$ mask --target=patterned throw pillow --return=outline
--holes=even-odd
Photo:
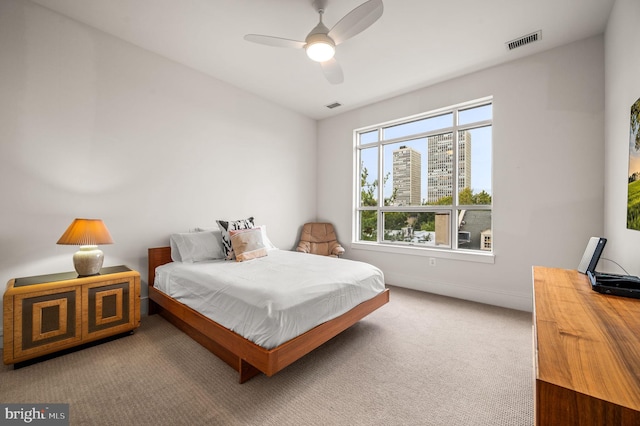
[[[218,226],[222,233],[223,248],[223,252],[226,260],[234,260],[234,255],[233,248],[231,242],[229,231],[234,230],[250,229],[254,228],[254,217],[248,217],[250,218],[239,220],[232,221],[216,220]]]

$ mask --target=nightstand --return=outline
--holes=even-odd
[[[140,323],[140,274],[125,266],[101,268],[100,274],[86,277],[78,277],[77,272],[71,272],[11,279],[8,283],[3,300],[4,316],[3,314],[4,336],[3,360],[5,364],[17,363],[114,335],[134,330]]]

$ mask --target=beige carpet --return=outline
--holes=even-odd
[[[270,378],[261,375],[242,385],[237,384],[236,372],[178,330],[158,316],[144,317],[140,328],[135,334],[15,370],[8,366],[0,367],[0,403],[70,403],[71,425],[478,425],[505,426],[532,425],[533,418],[531,314],[391,287],[391,302],[312,353]]]

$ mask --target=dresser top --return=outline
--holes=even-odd
[[[14,287],[19,287],[38,284],[49,283],[60,281],[65,281],[80,278],[76,271],[66,272],[19,278],[15,279]],[[111,274],[131,271],[131,269],[123,265],[118,265],[120,266],[105,267],[100,270],[100,273],[94,276],[101,276]]]
[[[640,299],[601,294],[592,290],[588,278],[579,271],[535,266],[533,270],[534,286],[534,316],[536,340],[537,379],[586,395],[638,411],[640,410]]]

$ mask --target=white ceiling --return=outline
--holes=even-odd
[[[344,84],[333,85],[326,81],[318,64],[308,59],[303,51],[265,46],[242,40],[246,33],[255,33],[302,40],[317,23],[318,17],[310,0],[31,0],[36,3],[122,39],[313,118],[320,119],[454,77],[591,36],[603,33],[614,0],[384,0],[384,13],[377,22],[360,34],[338,46],[336,56],[344,72]],[[324,20],[328,28],[365,0],[328,0]],[[508,52],[505,42],[539,30],[543,31],[540,41]],[[339,101],[343,106],[330,111],[326,105]]]

